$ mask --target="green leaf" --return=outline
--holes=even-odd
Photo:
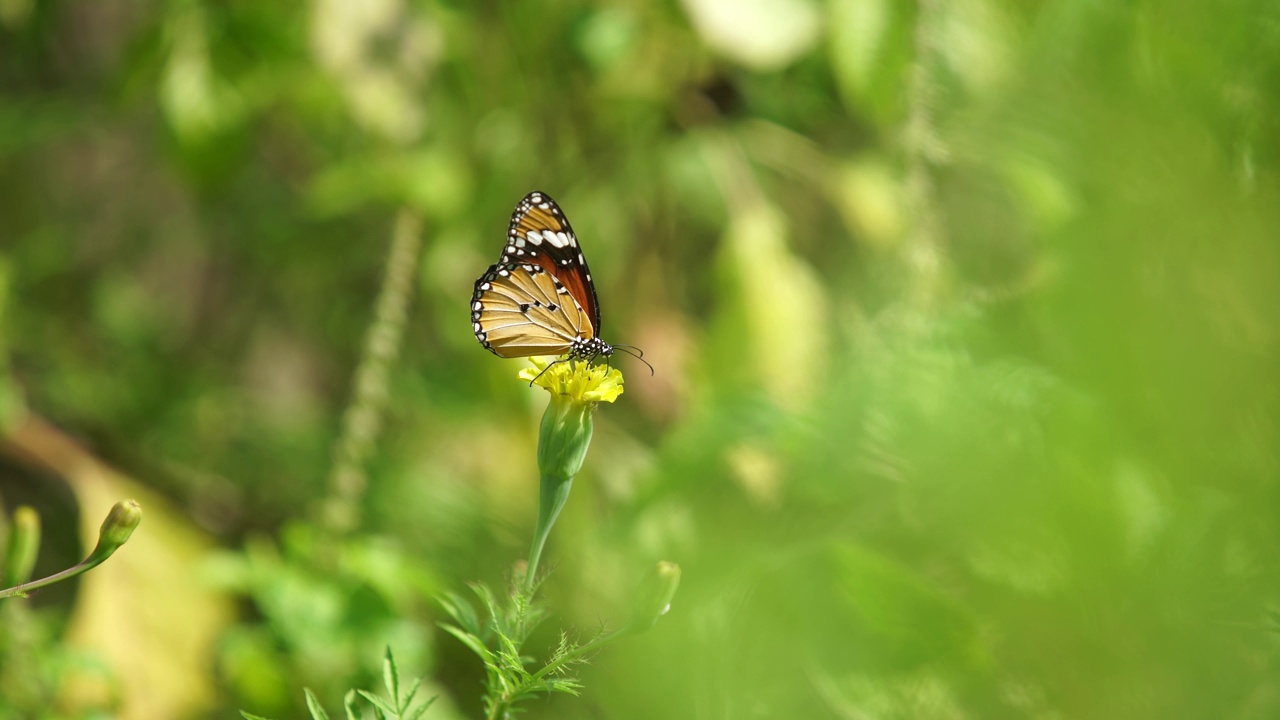
[[[398,673],[390,646],[388,645],[385,651],[383,667],[384,684],[393,703],[399,706],[399,682]]]
[[[896,122],[901,113],[904,103],[906,67],[912,58],[912,31],[915,26],[915,5],[905,0],[834,0],[830,6],[830,60],[832,72],[846,105],[881,126]]]
[[[482,629],[476,611],[469,601],[452,592],[446,592],[436,598],[436,600],[448,614],[452,618],[463,628],[468,632],[479,635]]]
[[[502,634],[509,634],[507,628],[508,623],[496,598],[488,587],[480,583],[472,583],[470,586],[482,602],[483,606],[496,630]]]
[[[407,716],[407,720],[417,720],[432,706],[437,697],[433,697],[416,709],[411,715]]]
[[[416,678],[405,695],[402,702],[398,699],[397,702],[401,707],[402,712],[409,708],[421,684],[421,678]]]
[[[376,707],[387,714],[398,717],[399,713],[396,708],[385,700],[373,694],[363,690],[358,690],[359,694]]]
[[[488,665],[493,663],[493,655],[480,639],[474,635],[452,625],[440,623],[439,626],[461,641],[484,661]]]
[[[577,691],[584,686],[573,678],[561,677],[549,678],[544,680],[544,687],[540,689],[546,692],[558,692],[576,696],[581,694]]]
[[[308,688],[304,688],[304,692],[307,706],[312,716],[313,720],[329,720],[329,717],[312,691]]]
[[[245,711],[241,710],[240,713],[242,717],[246,720],[270,720],[264,717],[249,713]]]
[[[361,720],[362,714],[357,706],[358,694],[354,689],[349,691],[344,695],[343,704],[348,720]]]

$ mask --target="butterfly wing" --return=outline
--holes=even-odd
[[[539,266],[563,284],[586,315],[595,336],[601,333],[601,320],[599,306],[591,275],[573,230],[560,206],[546,193],[535,191],[525,196],[518,204],[511,218],[507,242],[500,263],[526,263]]]
[[[589,340],[594,337],[589,317],[566,286],[543,267],[529,263],[513,263],[501,262],[492,266],[476,283],[472,300],[473,331],[483,346],[500,357],[507,358],[563,354],[572,350],[576,341]]]

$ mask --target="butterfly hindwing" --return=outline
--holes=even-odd
[[[575,340],[590,340],[594,335],[586,314],[565,286],[541,267],[526,263],[500,263],[493,266],[477,281],[472,303],[473,330],[484,347],[502,357],[518,357],[542,355],[560,355],[573,349]]]

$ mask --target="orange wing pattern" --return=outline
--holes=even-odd
[[[532,192],[520,201],[511,218],[507,242],[501,259],[476,281],[471,307],[473,330],[479,343],[502,358],[568,354],[570,359],[591,359],[612,354],[613,348],[599,338],[600,311],[592,280],[575,234],[559,206],[546,193]]]
[[[493,266],[478,280],[472,302],[473,329],[482,345],[501,357],[557,356],[591,346],[593,335],[588,317],[563,284],[541,267],[535,265],[502,263]]]
[[[507,242],[501,261],[509,263],[530,263],[543,267],[563,284],[586,312],[595,334],[599,335],[601,328],[599,305],[590,272],[569,221],[557,203],[546,193],[535,191],[525,196],[517,206],[511,218]]]

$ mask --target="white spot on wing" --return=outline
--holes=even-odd
[[[531,231],[526,234],[527,240],[535,245],[540,245],[543,240],[543,235],[538,231]],[[554,245],[554,241],[549,237],[548,238]]]

